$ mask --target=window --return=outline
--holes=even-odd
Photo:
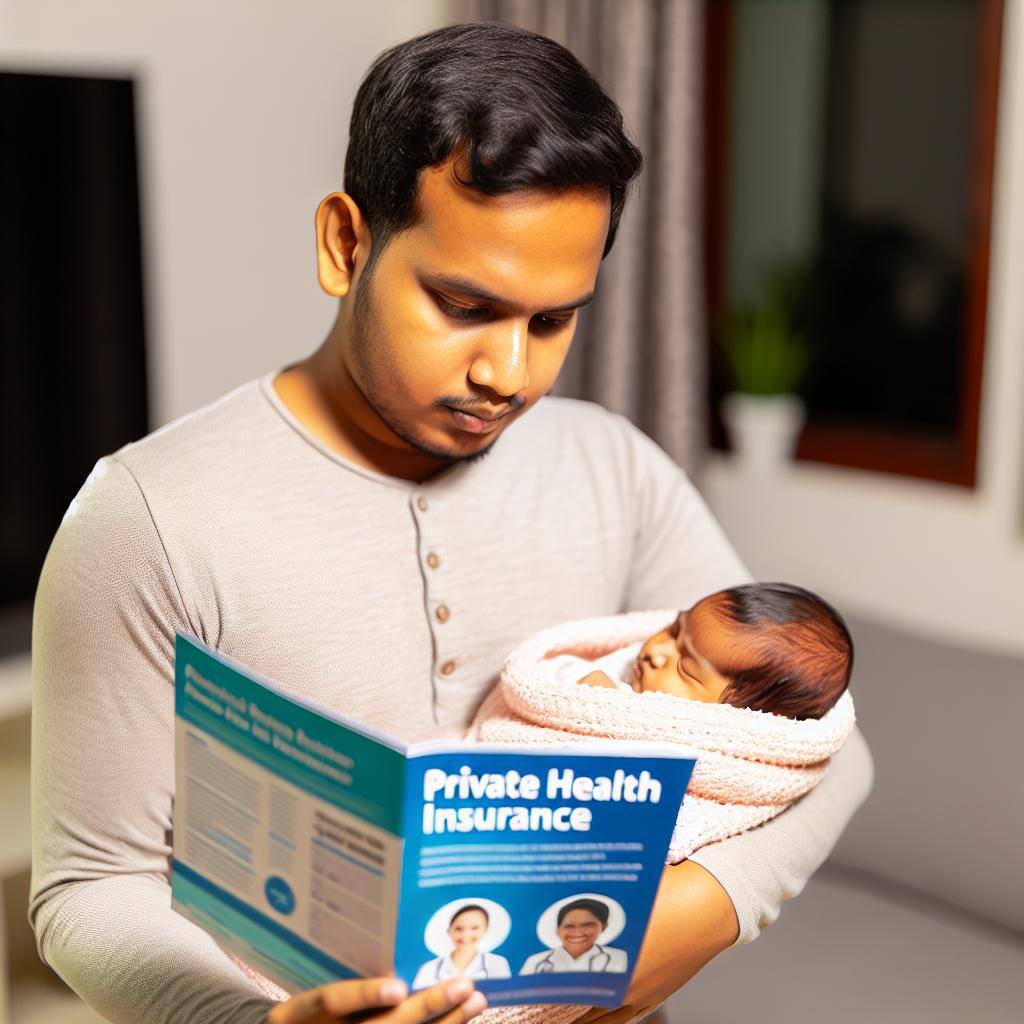
[[[802,389],[809,417],[797,452],[800,459],[885,471],[974,486],[987,295],[991,197],[1002,15],[1002,0],[727,0],[707,3],[706,138],[708,308],[714,325],[731,312],[755,305],[784,281],[786,313],[811,350],[811,364]],[[713,441],[725,445],[716,405],[729,386],[718,359],[712,362]]]

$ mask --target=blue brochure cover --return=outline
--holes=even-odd
[[[458,744],[408,745],[280,689],[181,633],[176,638],[176,786],[172,894],[174,909],[207,930],[221,945],[292,993],[349,977],[394,974],[416,989],[460,973],[471,977],[492,1005],[545,1002],[618,1006],[624,998],[645,932],[672,831],[695,760],[677,748],[614,743],[538,749]]]

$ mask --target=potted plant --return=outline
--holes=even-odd
[[[774,287],[766,288],[759,303],[732,316],[722,336],[722,347],[734,389],[723,397],[721,411],[736,457],[755,472],[768,472],[792,460],[806,416],[804,403],[797,392],[808,368],[810,350],[805,338],[793,329],[788,298],[792,293],[790,275],[774,278]]]

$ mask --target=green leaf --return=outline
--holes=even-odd
[[[797,392],[805,376],[810,360],[810,347],[804,337],[792,329],[788,310],[792,305],[787,296],[770,295],[752,308],[736,311],[729,317],[722,335],[721,345],[729,367],[735,389],[748,394],[769,395]]]

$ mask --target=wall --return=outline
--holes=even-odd
[[[830,595],[845,609],[953,643],[1019,654],[1024,653],[1024,364],[1024,290],[1019,286],[1024,259],[1024,130],[1024,4],[1007,3],[1005,15],[993,216],[993,234],[978,481],[975,491],[884,475],[801,463],[773,478],[758,480],[741,473],[724,457],[713,461],[700,481],[709,501],[754,573],[763,578],[793,579]]]
[[[155,426],[212,399],[245,380],[307,353],[318,344],[334,316],[335,303],[320,292],[314,275],[313,214],[320,197],[341,186],[350,104],[363,72],[380,49],[442,23],[443,0],[379,0],[373,4],[307,0],[299,7],[270,0],[176,0],[1,0],[0,5],[0,69],[134,76],[139,127],[152,421]]]

